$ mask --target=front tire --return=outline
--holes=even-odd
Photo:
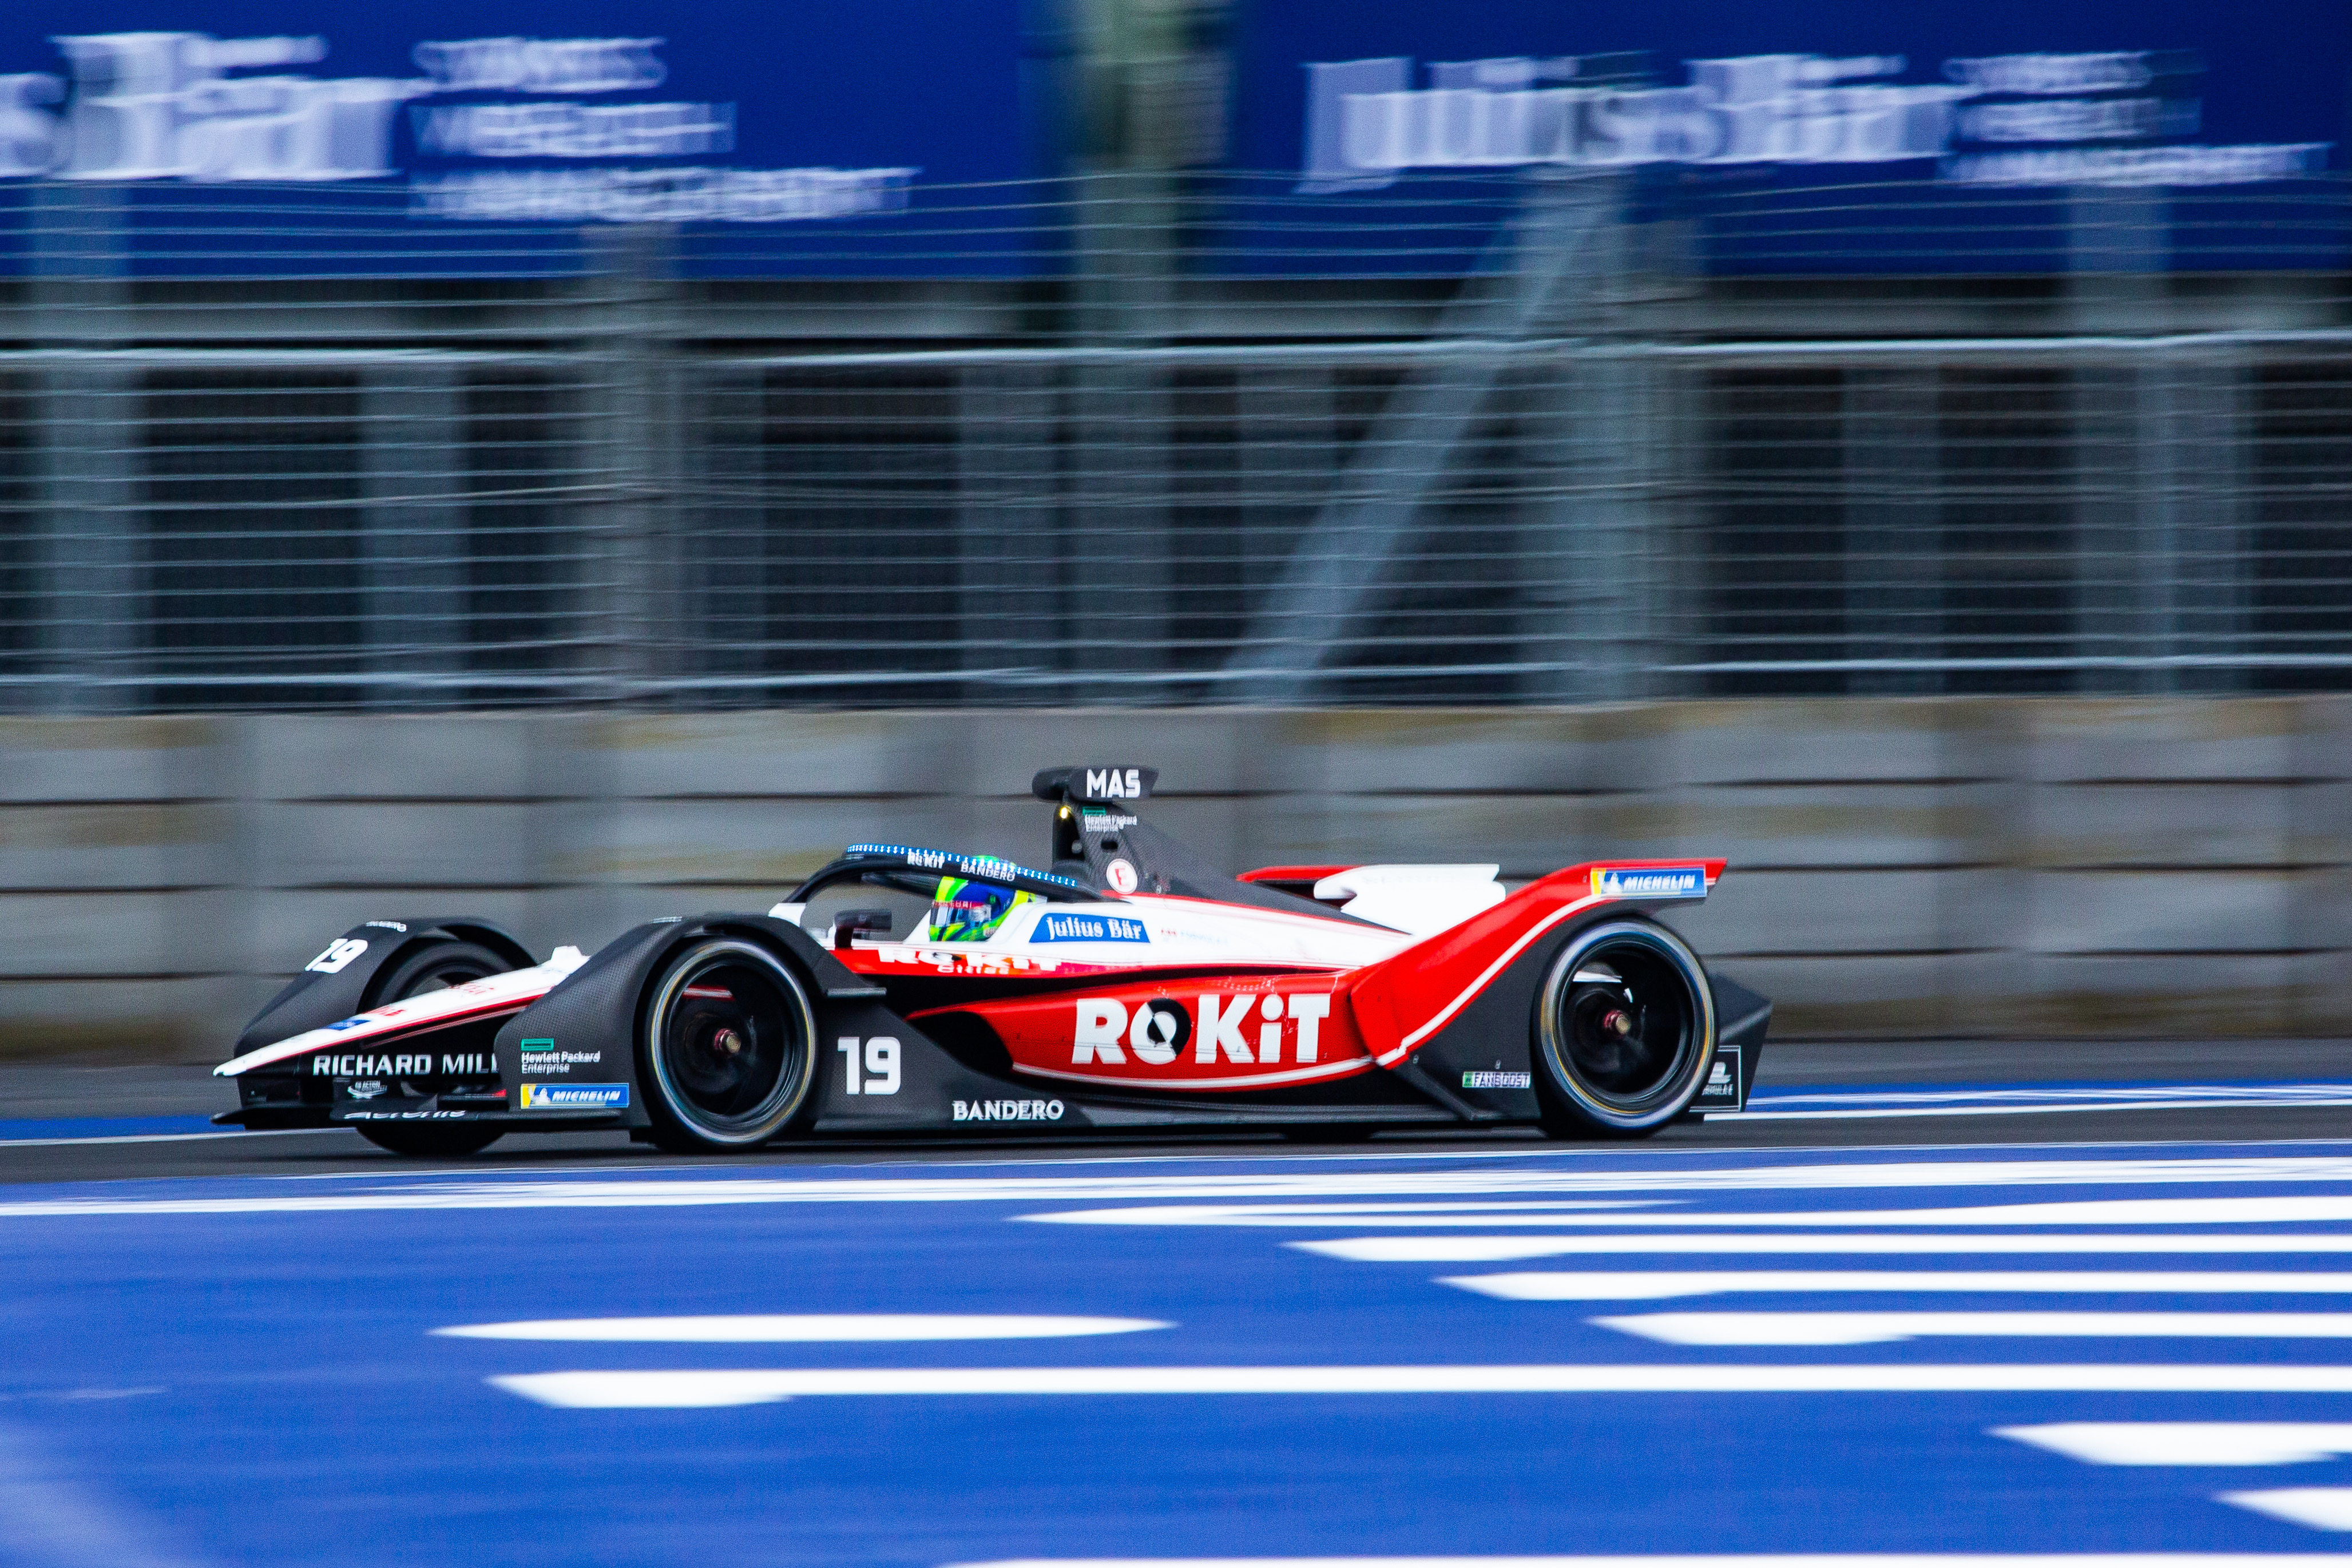
[[[439,941],[422,946],[394,967],[378,981],[371,1006],[380,1006],[464,985],[513,968],[509,961],[483,946],[459,941]],[[476,1124],[360,1124],[357,1128],[367,1141],[392,1153],[408,1157],[439,1159],[462,1158],[481,1152],[503,1135],[503,1128]]]
[[[663,967],[648,991],[637,1049],[638,1075],[656,1146],[677,1153],[726,1152],[754,1148],[785,1129],[808,1103],[815,1076],[816,1027],[808,990],[792,967],[764,948],[740,938],[713,937],[688,944]]]
[[[1534,1024],[1546,1130],[1556,1136],[1627,1139],[1652,1135],[1685,1112],[1704,1085],[1716,1049],[1717,1022],[1711,988],[1697,956],[1676,935],[1646,919],[1605,920],[1575,935],[1554,962],[1539,994]]]
[[[421,946],[394,967],[376,984],[371,1006],[381,1006],[437,990],[452,988],[512,969],[512,964],[485,946],[467,942],[442,941]]]

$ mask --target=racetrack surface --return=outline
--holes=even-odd
[[[1154,1560],[1918,1554],[2248,1553],[2268,1563],[2339,1549],[2352,1527],[2352,1082],[2340,1041],[2244,1046],[1780,1048],[1749,1117],[1720,1119],[1637,1145],[1559,1145],[1522,1136],[1386,1137],[1343,1151],[1249,1139],[774,1150],[738,1160],[672,1160],[612,1137],[509,1141],[461,1166],[412,1166],[334,1134],[189,1136],[220,1088],[190,1070],[11,1069],[0,1074],[0,1560],[36,1568],[159,1564],[929,1563]],[[1910,1075],[1873,1072],[1903,1051]]]
[[[1025,1561],[1570,1555],[2327,1553],[2352,1519],[2352,1141],[1864,1149],[1511,1146],[1444,1148],[937,1159],[418,1170],[16,1186],[1,1196],[0,1542],[29,1568],[131,1564],[955,1563]]]
[[[2004,1142],[2332,1138],[2352,1131],[2352,1041],[2334,1040],[1801,1042],[1767,1045],[1750,1114],[1674,1126],[1645,1147],[1781,1147]],[[350,1131],[256,1134],[212,1127],[208,1116],[235,1103],[233,1089],[200,1066],[0,1066],[0,1184],[212,1174],[321,1175],[404,1168]],[[1165,1137],[1026,1136],[918,1145],[926,1157],[958,1162],[1041,1149],[1055,1155],[1276,1153],[1298,1147],[1265,1133]],[[589,1163],[656,1166],[688,1164],[609,1134],[506,1137],[479,1158],[482,1166],[547,1167]],[[1384,1133],[1364,1148],[1442,1151],[1543,1145],[1531,1132]],[[904,1159],[911,1146],[904,1142],[771,1148],[720,1163],[792,1164]]]

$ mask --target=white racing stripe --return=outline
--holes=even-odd
[[[1153,1320],[1085,1316],[871,1313],[867,1314],[765,1314],[550,1320],[453,1326],[432,1331],[441,1336],[513,1341],[626,1343],[882,1343],[1045,1338],[1114,1334],[1174,1327],[1172,1323]]]
[[[2352,1294],[2352,1270],[2315,1273],[2211,1270],[2148,1272],[2034,1270],[1726,1270],[1705,1271],[1526,1272],[1441,1278],[1440,1282],[1500,1300],[1525,1301],[1640,1301],[1732,1293],[1947,1293]]]
[[[2321,1255],[2352,1253],[2352,1235],[2310,1234],[2153,1234],[1980,1235],[1716,1235],[1449,1236],[1378,1237],[1287,1242],[1286,1246],[1311,1253],[1355,1261],[1446,1263],[1506,1261],[1570,1256],[1630,1255],[2095,1255],[2099,1254]]]
[[[1397,1205],[1384,1211],[1368,1206],[1271,1205],[1168,1205],[1024,1216],[1035,1221],[1059,1224],[1265,1228],[1366,1226],[1486,1228],[1525,1225],[1829,1228],[1890,1226],[2241,1225],[2352,1221],[2352,1196],[2276,1196],[2237,1197],[2155,1197],[1918,1208],[1692,1214],[1560,1214],[1504,1205]]]
[[[2129,1312],[1670,1312],[1591,1319],[1594,1324],[1664,1343],[1691,1346],[1835,1346],[1901,1343],[1924,1337],[2091,1338],[2352,1339],[2352,1313]]]
[[[488,1383],[541,1404],[560,1408],[695,1408],[761,1404],[798,1397],[1468,1395],[1988,1393],[2000,1392],[2352,1394],[2352,1365],[2213,1364],[1580,1364],[1002,1367],[569,1371],[494,1376]]]
[[[2109,1466],[2220,1467],[2269,1466],[2320,1461],[2352,1453],[2352,1424],[2265,1422],[2082,1422],[1992,1428],[1992,1435],[2028,1444],[2086,1463]]]

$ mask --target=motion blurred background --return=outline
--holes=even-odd
[[[0,1053],[204,1060],[331,935],[362,917],[472,911],[590,947],[649,915],[767,903],[854,838],[1045,855],[1030,772],[1082,759],[1160,767],[1160,820],[1232,863],[1493,859],[1521,878],[1597,853],[1723,853],[1733,870],[1685,929],[1778,1002],[1780,1035],[2342,1034],[2352,982],[2352,227],[2345,156],[2352,27],[2324,0],[1733,5],[1726,1],[871,0],[856,6],[452,0],[17,0],[0,38]]]

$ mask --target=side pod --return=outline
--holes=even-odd
[[[715,914],[637,926],[598,951],[587,963],[499,1029],[493,1047],[510,1104],[521,1104],[523,1040],[544,1040],[570,1071],[569,1080],[632,1084],[625,1124],[633,1127],[649,1126],[644,1079],[637,1070],[635,1040],[642,998],[664,962],[678,947],[705,936],[730,935],[753,939],[793,963],[809,981],[817,1013],[814,1121],[819,1133],[951,1126],[959,1103],[971,1106],[1022,1093],[1021,1087],[967,1071],[919,1029],[883,1006],[885,989],[844,966],[797,925],[757,914]],[[836,1053],[843,1040],[860,1047],[876,1039],[893,1043],[899,1067],[887,1092],[850,1089]],[[1053,1118],[1083,1123],[1073,1107]]]

